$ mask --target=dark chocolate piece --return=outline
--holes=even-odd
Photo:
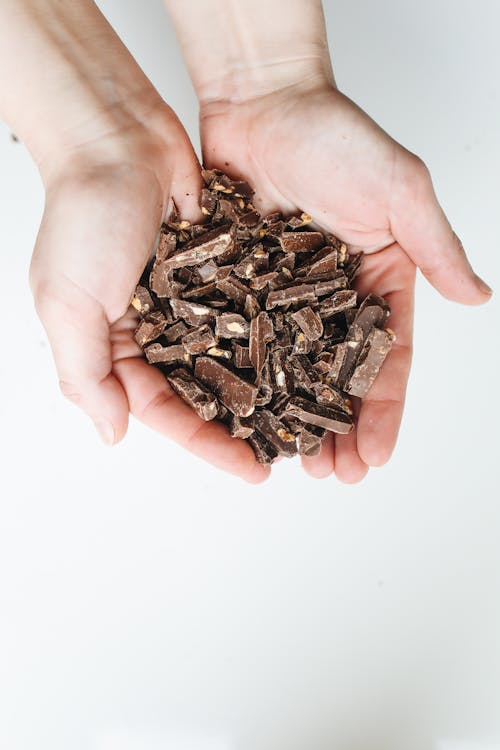
[[[303,302],[316,302],[316,297],[313,285],[303,284],[295,284],[288,287],[270,292],[267,297],[266,305],[266,309],[270,310],[277,306],[281,306]]]
[[[319,313],[322,318],[327,318],[345,310],[356,306],[357,298],[357,293],[353,290],[342,290],[337,292],[336,292],[330,297],[320,302],[319,309]]]
[[[210,389],[231,412],[241,417],[249,417],[255,410],[255,402],[258,392],[257,387],[243,379],[216,360],[205,356],[197,357],[195,365],[195,376]]]
[[[233,414],[231,414],[229,421],[229,428],[231,436],[236,438],[245,439],[252,435],[255,429],[252,416],[248,417],[239,417]]]
[[[267,349],[266,344],[274,337],[274,332],[269,317],[266,312],[262,312],[250,321],[249,354],[250,360],[258,377],[261,373],[266,357]]]
[[[167,374],[167,378],[172,388],[205,422],[213,419],[217,416],[218,410],[218,404],[214,395],[201,384],[195,378],[187,369],[179,368]]]
[[[145,316],[154,310],[154,302],[149,292],[145,287],[138,285],[132,298],[131,305],[138,311],[141,316]]]
[[[253,367],[249,354],[249,348],[241,345],[237,343],[233,343],[234,361],[235,367],[239,369],[248,369]]]
[[[187,323],[193,326],[198,326],[211,321],[216,317],[213,309],[200,303],[177,299],[172,299],[170,303],[173,313],[176,318],[182,318]]]
[[[257,461],[265,465],[269,465],[273,463],[278,456],[278,452],[263,436],[258,433],[254,432],[247,439],[254,452]]]

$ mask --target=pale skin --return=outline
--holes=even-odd
[[[93,419],[104,441],[111,445],[125,436],[129,413],[211,463],[250,482],[260,482],[268,475],[244,442],[232,439],[220,424],[202,422],[170,389],[160,372],[145,363],[132,335],[137,319],[129,304],[133,289],[150,254],[159,226],[174,198],[185,218],[198,220],[199,165],[185,131],[92,2],[62,3],[57,0],[4,0],[0,7],[0,28],[9,28],[9,38],[0,48],[0,62],[5,69],[20,42],[31,39],[21,62],[3,85],[0,114],[26,144],[38,165],[46,191],[46,204],[29,274],[36,306],[51,343],[62,391]],[[411,358],[414,283],[416,265],[446,298],[466,304],[482,304],[492,293],[474,273],[457,238],[438,203],[425,164],[393,140],[335,86],[325,35],[321,4],[313,0],[254,1],[251,6],[231,0],[168,0],[168,5],[200,103],[200,125],[204,163],[247,178],[257,190],[259,209],[305,210],[354,248],[368,251],[357,289],[383,294],[392,306],[390,324],[398,340],[360,411],[356,433],[327,439],[319,456],[302,460],[305,469],[316,478],[335,472],[341,481],[358,482],[370,467],[384,464],[392,453],[400,423]],[[273,13],[286,18],[286,24],[273,23]],[[229,28],[235,42],[225,46]]]

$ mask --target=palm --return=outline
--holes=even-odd
[[[158,169],[158,158],[153,166],[143,161],[99,170],[82,178],[60,180],[47,194],[46,206],[31,269],[31,278],[40,315],[51,340],[63,392],[93,416],[105,413],[115,429],[115,441],[126,433],[129,411],[146,424],[218,466],[251,480],[261,479],[267,472],[256,464],[251,449],[242,441],[233,440],[220,424],[203,422],[170,388],[163,375],[144,360],[142,352],[133,339],[138,317],[128,303],[147,261],[170,196],[174,197],[183,215],[196,218],[200,176],[198,164],[187,139],[176,142],[177,159],[164,159],[168,167]]]
[[[256,189],[256,206],[262,211],[277,209],[288,211],[304,210],[351,246],[369,251],[384,249],[366,257],[358,285],[361,296],[371,291],[386,297],[392,308],[391,326],[398,338],[378,378],[360,409],[357,431],[348,436],[330,436],[319,457],[303,459],[304,467],[316,476],[326,476],[334,467],[338,477],[346,481],[357,481],[363,477],[369,464],[380,465],[388,459],[394,447],[400,423],[410,365],[415,266],[391,235],[391,208],[400,198],[396,192],[411,155],[389,137],[354,104],[337,92],[325,91],[306,96],[284,93],[236,106],[218,104],[207,106],[201,117],[203,151],[207,166],[217,166],[246,178]]]

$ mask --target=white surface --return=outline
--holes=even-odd
[[[393,460],[355,487],[307,478],[295,463],[281,462],[266,485],[251,488],[224,476],[134,422],[124,443],[110,450],[100,446],[85,418],[59,395],[48,345],[32,308],[26,273],[43,201],[39,180],[22,146],[11,142],[6,127],[0,129],[0,253],[4,344],[0,367],[0,490],[0,748],[7,750],[458,750],[500,750],[500,517],[498,481],[499,298],[482,308],[468,309],[446,302],[420,280],[418,286],[414,361],[403,428]],[[497,47],[500,9],[498,2],[418,2],[336,0],[326,5],[338,84],[394,136],[428,161],[438,194],[479,273],[498,289],[500,273],[498,233],[500,70]],[[195,137],[195,102],[159,0],[144,3],[107,0],[101,6]],[[164,475],[165,488],[150,492],[152,475]],[[139,471],[139,456],[149,455],[147,472]]]

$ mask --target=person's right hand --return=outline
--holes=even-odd
[[[220,423],[202,421],[172,390],[161,372],[146,362],[132,335],[139,319],[129,302],[152,250],[159,227],[167,212],[170,198],[174,198],[183,218],[197,219],[200,184],[200,168],[186,133],[168,105],[160,104],[150,116],[154,126],[148,130],[142,126],[124,133],[108,134],[89,144],[83,144],[59,156],[56,162],[40,165],[46,188],[46,205],[30,269],[30,281],[38,313],[46,330],[52,349],[62,392],[92,418],[105,442],[112,445],[126,434],[129,411],[141,421],[216,466],[252,482],[263,480],[269,471],[256,463],[252,450],[244,441],[233,439]]]

